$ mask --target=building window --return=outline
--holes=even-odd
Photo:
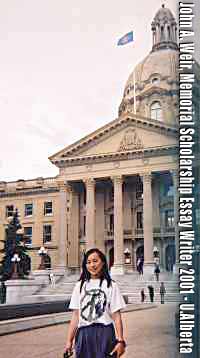
[[[113,232],[114,230],[114,214],[110,214],[109,217],[109,228],[110,232]]]
[[[137,229],[142,229],[143,227],[143,213],[141,212],[137,212]]]
[[[52,202],[50,201],[48,202],[44,202],[44,215],[46,216],[54,214],[53,213]]]
[[[27,204],[25,204],[25,210],[24,214],[25,218],[27,216],[32,216],[33,214],[33,204],[31,203]]]
[[[158,102],[154,102],[151,106],[150,112],[151,116],[152,119],[162,121],[163,117],[162,119],[162,110],[160,102],[156,101]]]
[[[171,39],[171,33],[169,25],[167,28],[168,34],[168,41],[172,40]]]
[[[6,207],[6,217],[13,216],[14,208],[14,206],[13,205],[9,205],[7,206]]]
[[[32,227],[24,227],[24,235],[26,238],[25,244],[27,245],[31,245],[32,243]]]
[[[154,77],[152,80],[152,84],[154,85],[158,85],[160,81],[158,77]]]
[[[165,37],[164,36],[164,28],[165,27],[161,26],[161,36],[160,40],[163,41]]]
[[[141,180],[138,180],[136,183],[136,199],[138,200],[143,199],[143,184]]]
[[[84,187],[83,194],[83,202],[85,206],[86,204],[86,189]]]
[[[44,225],[43,228],[43,243],[51,242],[52,240],[52,226],[50,225]]]
[[[173,185],[170,185],[167,192],[167,196],[174,196],[174,194],[175,190]]]
[[[168,227],[174,227],[174,212],[171,210],[167,211],[165,213],[165,226]]]
[[[114,201],[114,188],[112,187],[109,192],[109,201],[112,202]]]

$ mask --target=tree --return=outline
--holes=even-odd
[[[26,242],[26,237],[24,236],[22,227],[20,223],[19,218],[18,210],[16,209],[13,214],[13,216],[8,218],[8,224],[5,230],[5,239],[0,241],[4,243],[4,248],[0,250],[4,255],[0,263],[0,271],[1,281],[5,281],[12,278],[13,270],[14,270],[14,265],[18,266],[17,267],[17,273],[19,278],[26,278],[30,272],[31,266],[31,262],[30,258],[27,253],[27,248],[25,244]],[[13,262],[13,258],[16,253],[19,258],[19,262]]]

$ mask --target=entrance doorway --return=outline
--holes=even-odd
[[[175,263],[175,245],[171,244],[170,244],[166,247],[165,254],[166,270],[169,271],[173,272],[173,266]]]
[[[144,246],[142,245],[138,247],[136,251],[136,263],[138,259],[138,258],[143,259],[144,259]]]

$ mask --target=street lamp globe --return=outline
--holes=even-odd
[[[20,258],[18,254],[14,254],[12,258],[11,259],[12,262],[16,263],[20,262],[21,259]]]
[[[38,254],[41,255],[46,255],[47,253],[47,249],[46,251],[45,247],[41,246],[43,247],[40,247],[39,251],[38,249]]]

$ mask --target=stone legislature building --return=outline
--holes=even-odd
[[[134,69],[128,78],[119,110],[119,117],[109,123],[50,157],[50,161],[59,168],[59,175],[52,178],[38,178],[31,180],[20,180],[13,182],[0,182],[0,237],[3,239],[8,216],[12,215],[13,209],[17,207],[20,213],[20,220],[28,240],[28,245],[32,261],[32,269],[37,269],[40,261],[38,251],[41,246],[45,246],[51,259],[52,268],[64,267],[73,270],[79,270],[83,254],[88,248],[97,247],[105,252],[109,265],[114,273],[133,272],[136,268],[136,260],[143,255],[145,268],[152,267],[155,257],[159,258],[160,265],[166,270],[171,270],[175,261],[178,236],[177,225],[178,201],[177,192],[178,144],[178,63],[177,24],[171,11],[163,5],[156,14],[151,25],[152,35],[152,50]]]

